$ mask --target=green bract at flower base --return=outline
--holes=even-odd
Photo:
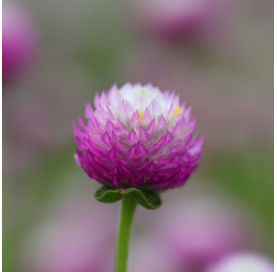
[[[94,195],[94,196],[98,201],[106,203],[112,203],[116,202],[120,200],[127,195],[133,198],[140,205],[147,209],[153,210],[159,208],[162,204],[162,202],[160,196],[155,192],[148,190],[134,188],[122,189],[114,189],[107,187],[102,187],[96,191]]]

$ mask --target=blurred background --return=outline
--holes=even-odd
[[[84,114],[85,102],[93,102],[95,93],[109,89],[115,82],[119,87],[127,82],[144,84],[151,83],[163,90],[173,90],[180,94],[180,100],[192,106],[192,113],[197,119],[196,133],[205,134],[204,151],[199,169],[183,188],[162,193],[164,205],[154,212],[138,207],[135,217],[130,256],[130,271],[187,272],[203,271],[211,264],[230,253],[245,251],[260,253],[270,260],[273,256],[273,0],[93,0],[26,0],[14,1],[4,0],[2,17],[3,64],[3,272],[112,272],[119,203],[109,204],[98,203],[92,196],[98,185],[75,164],[73,157],[76,147],[71,124]]]

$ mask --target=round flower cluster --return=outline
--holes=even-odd
[[[116,188],[127,188],[132,187],[160,191],[182,186],[196,169],[200,161],[202,150],[203,137],[199,139],[191,136],[197,120],[190,118],[191,108],[186,108],[184,103],[179,105],[179,97],[169,91],[163,92],[151,85],[142,86],[138,84],[132,85],[128,83],[119,89],[114,85],[107,93],[103,92],[100,97],[97,93],[94,100],[96,110],[94,112],[90,104],[86,104],[85,116],[88,120],[87,126],[80,117],[79,121],[81,129],[74,123],[74,132],[78,146],[76,161],[83,168],[90,178],[94,179],[105,186]]]

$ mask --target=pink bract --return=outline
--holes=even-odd
[[[203,138],[193,137],[192,134],[197,120],[190,118],[191,108],[186,108],[184,103],[179,105],[179,97],[169,91],[163,92],[149,84],[144,86],[138,84],[132,85],[128,83],[119,90],[115,84],[107,93],[103,91],[100,97],[97,93],[94,100],[96,110],[94,112],[90,104],[86,104],[85,116],[88,120],[87,125],[79,118],[80,128],[74,123],[74,132],[78,146],[76,160],[77,164],[81,165],[90,178],[94,179],[103,185],[115,188],[126,188],[133,187],[161,191],[183,186],[190,176],[197,168],[201,158]]]

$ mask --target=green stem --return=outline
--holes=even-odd
[[[127,272],[127,266],[128,254],[130,235],[133,218],[137,203],[135,199],[132,197],[127,195],[123,197],[121,207],[121,214],[119,228],[117,246],[116,267],[116,268],[115,272]]]

